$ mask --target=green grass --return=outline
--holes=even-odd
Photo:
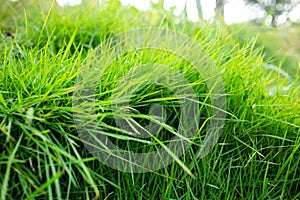
[[[236,35],[239,39],[241,43],[248,40],[250,38],[257,38],[256,46],[259,48],[263,47],[264,55],[265,59],[271,63],[275,65],[280,67],[286,71],[292,76],[297,77],[300,71],[299,67],[300,51],[300,42],[299,38],[300,28],[297,24],[287,27],[269,27],[259,26],[249,23],[244,23],[246,24],[232,25],[231,27],[235,32],[239,32]]]
[[[300,150],[300,101],[299,74],[293,74],[294,84],[288,91],[280,92],[285,83],[279,72],[274,72],[264,68],[264,59],[261,47],[257,48],[255,40],[247,39],[242,44],[227,26],[204,23],[192,23],[186,20],[185,16],[174,16],[157,5],[153,12],[142,13],[131,7],[121,7],[117,2],[111,2],[101,6],[65,8],[51,7],[47,4],[42,9],[25,3],[25,9],[12,3],[13,16],[7,15],[1,20],[0,39],[0,169],[1,199],[252,199],[300,199],[300,193]],[[175,95],[170,89],[156,84],[148,84],[144,81],[153,77],[153,73],[144,73],[140,79],[122,79],[126,74],[134,73],[137,67],[149,63],[156,63],[170,67],[176,71],[180,71],[197,96],[195,102],[199,103],[200,125],[195,138],[185,138],[191,145],[184,155],[179,157],[168,152],[175,161],[161,170],[144,173],[127,173],[107,167],[90,154],[79,136],[74,119],[74,113],[85,114],[88,120],[95,115],[87,113],[84,106],[95,105],[97,122],[102,129],[101,134],[107,135],[121,148],[135,152],[150,152],[166,146],[173,138],[167,135],[178,134],[178,127],[180,112],[179,104],[187,97]],[[99,61],[91,59],[99,53],[97,47],[105,41],[112,39],[119,33],[136,28],[151,26],[170,29],[185,34],[198,43],[220,71],[224,83],[227,109],[223,132],[217,143],[206,157],[200,159],[198,153],[210,121],[211,102],[210,89],[204,85],[211,78],[201,76],[190,63],[174,53],[156,49],[135,50],[122,55],[104,69]],[[150,121],[161,128],[161,132],[151,139],[133,138],[127,130],[118,127],[114,117],[119,113],[119,117],[130,117],[144,125]],[[74,92],[84,83],[98,84],[88,86],[97,89],[93,97],[97,98],[96,104],[74,105]],[[112,103],[113,96],[122,96],[131,88],[136,88],[138,92],[131,96],[127,108],[132,112],[125,112],[114,106],[124,103],[124,99],[118,98]],[[168,115],[165,123],[148,113],[149,108],[154,104],[162,104]],[[100,83],[96,83],[92,73],[82,77],[82,67],[97,63],[102,70],[96,76]],[[271,86],[276,87],[276,93],[269,97],[267,88]],[[173,88],[186,86],[185,83],[175,82]],[[170,71],[170,78],[177,76]]]

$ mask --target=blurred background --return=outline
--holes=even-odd
[[[275,26],[278,25],[283,25],[300,22],[300,0],[215,0],[217,1],[209,0],[163,0],[163,7],[167,10],[174,10],[175,15],[179,15],[186,9],[189,19],[196,22],[200,18],[207,20],[213,20],[217,13],[220,17],[224,17],[224,21],[228,24],[238,23],[250,21],[254,21],[260,24],[266,24]],[[141,10],[145,11],[151,9],[151,3],[158,3],[160,0],[120,0],[122,5],[131,5]],[[58,0],[57,3],[61,6],[72,6],[81,4],[82,0]],[[94,0],[84,0],[82,2],[91,2]],[[101,0],[99,2],[101,5]]]

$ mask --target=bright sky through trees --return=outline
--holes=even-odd
[[[227,0],[225,6],[225,22],[228,24],[243,22],[250,20],[255,18],[264,16],[263,12],[259,10],[253,10],[246,6],[243,0]],[[195,0],[165,0],[164,8],[169,9],[174,6],[176,6],[175,14],[179,14],[184,10],[185,2],[187,2],[187,7],[188,15],[189,19],[193,21],[197,21],[198,19],[197,9]],[[201,0],[203,15],[204,19],[208,20],[213,18],[214,15],[215,1],[209,0]],[[123,5],[132,5],[141,10],[146,10],[150,8],[150,0],[120,0]],[[292,11],[289,16],[292,21],[296,21],[300,19],[300,5]],[[73,5],[80,4],[82,0],[56,0],[61,5],[68,5],[66,4]],[[286,19],[281,19],[283,23]],[[157,0],[152,0],[153,2],[157,2]]]

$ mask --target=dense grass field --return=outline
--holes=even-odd
[[[292,84],[277,70],[264,67],[271,59],[264,57],[264,48],[259,46],[255,37],[246,37],[236,28],[204,22],[193,23],[188,21],[185,14],[175,17],[171,11],[165,11],[160,4],[154,4],[152,12],[143,12],[131,7],[123,7],[115,0],[103,4],[61,8],[45,1],[34,3],[30,0],[0,5],[0,13],[0,163],[0,199],[178,199],[300,199],[300,109],[299,64],[288,71],[293,79]],[[134,170],[118,170],[104,164],[88,150],[79,130],[89,131],[93,130],[110,138],[115,145],[127,151],[146,153],[164,149],[175,162],[158,170],[149,170],[144,173],[130,173]],[[202,69],[209,70],[212,64],[218,73],[210,73],[195,69],[192,62],[185,59],[185,48],[191,43],[178,43],[178,46],[171,45],[176,37],[155,43],[159,47],[163,46],[177,47],[175,52],[157,48],[134,49],[123,54],[116,54],[110,45],[127,45],[116,39],[121,34],[135,28],[157,27],[183,35],[201,48],[192,50],[191,55],[205,55],[210,62],[200,62]],[[201,114],[190,120],[199,123],[192,138],[180,133],[181,118],[182,102],[193,102],[201,105],[193,112]],[[119,126],[116,119],[132,119],[144,125],[159,127],[159,133],[149,138],[138,137],[127,129]],[[214,119],[222,121],[224,125],[217,142],[205,157],[198,153]],[[166,145],[175,141],[174,135],[190,144],[182,156],[176,156],[177,151],[170,151]],[[162,75],[168,80],[174,80],[169,88],[159,84],[150,84],[144,81]],[[173,94],[180,88],[192,88],[197,98],[193,99],[183,93],[179,95]],[[168,66],[169,71],[162,67],[151,71],[138,71],[139,67],[153,64]],[[164,120],[147,111],[156,109],[159,103],[166,113]],[[216,93],[212,82],[218,74],[224,88]],[[224,105],[212,105],[219,96],[226,100]],[[221,119],[215,119],[213,109],[223,114]],[[125,79],[128,74],[142,76],[138,78]],[[124,95],[132,88],[136,89],[136,94]],[[94,119],[101,130],[90,126]],[[104,56],[111,56],[113,62],[105,62]],[[94,88],[92,95],[83,87]],[[146,42],[155,41],[150,33]],[[95,113],[87,111],[90,106],[94,107]],[[178,81],[183,77],[187,82]],[[94,151],[102,148],[95,146]],[[281,90],[290,84],[287,90]]]

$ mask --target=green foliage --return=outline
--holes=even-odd
[[[257,6],[262,10],[266,12],[267,16],[271,16],[272,19],[271,24],[274,26],[278,25],[277,24],[277,17],[283,14],[289,13],[294,8],[299,4],[299,1],[295,0],[272,0],[268,1],[264,0],[245,0],[248,4]]]
[[[270,96],[264,91],[272,79],[277,88],[282,88],[282,82],[263,68],[263,60],[261,48],[255,48],[255,41],[245,41],[242,45],[230,32],[228,27],[205,23],[197,24],[187,21],[183,16],[175,17],[169,12],[157,9],[152,12],[141,12],[131,7],[121,7],[118,2],[110,1],[96,7],[91,5],[61,8],[54,4],[42,9],[37,6],[23,6],[18,12],[14,12],[15,23],[8,27],[13,36],[8,35],[6,19],[0,23],[0,170],[1,199],[298,199],[300,195],[299,150],[300,146],[299,85],[295,84],[290,90]],[[75,81],[81,67],[86,64],[94,49],[105,40],[112,38],[117,34],[133,28],[156,26],[173,29],[188,35],[200,44],[221,72],[225,87],[228,107],[225,128],[217,144],[207,157],[198,160],[196,155],[208,126],[203,127],[184,156],[179,158],[181,162],[175,162],[167,167],[156,172],[137,174],[124,173],[105,166],[95,158],[85,149],[74,124],[73,112],[85,112],[79,107],[73,106],[72,99]],[[150,60],[169,65],[176,69],[181,69],[192,87],[199,96],[199,101],[209,104],[208,91],[199,75],[189,68],[189,64],[171,53],[147,50],[135,51],[121,57],[120,62],[114,62],[110,67],[105,69],[100,86],[96,96],[99,100],[98,119],[115,138],[117,143],[134,151],[146,151],[146,145],[140,147],[134,143],[124,143],[122,130],[117,130],[111,114],[110,95],[123,74],[132,69],[139,64]],[[176,117],[177,101],[169,101],[170,91],[155,87],[146,87],[132,99],[131,108],[143,107],[135,116],[142,118],[151,98],[158,100],[174,114],[169,119],[170,126],[176,127],[178,119]],[[171,139],[162,137],[155,141],[160,145]],[[211,110],[209,105],[202,107],[202,112]],[[184,167],[188,168],[195,177],[188,175]],[[294,81],[299,80],[299,75],[294,75]],[[127,89],[120,87],[122,93]],[[149,151],[153,149],[147,145]]]
[[[246,24],[232,25],[231,28],[232,32],[236,33],[235,35],[238,39],[241,44],[245,42],[251,38],[256,39],[256,48],[263,48],[264,58],[266,62],[271,63],[281,68],[286,71],[289,75],[293,77],[297,77],[300,72],[299,64],[300,52],[300,41],[299,39],[300,27],[297,25],[281,28],[271,28],[260,26],[255,25],[250,23],[244,23]]]

